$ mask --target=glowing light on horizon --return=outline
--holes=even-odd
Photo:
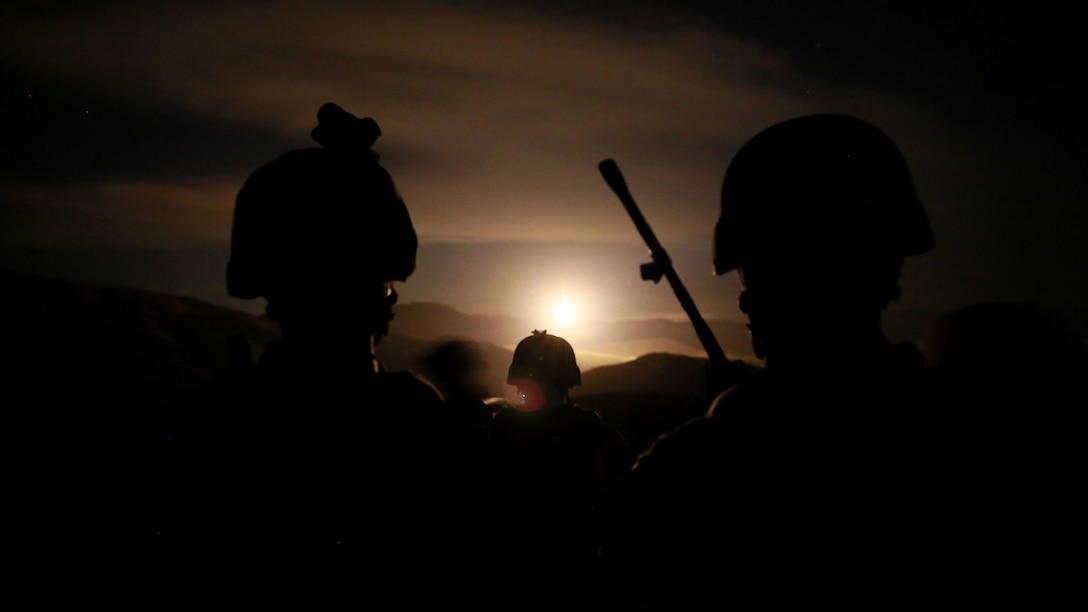
[[[558,323],[563,324],[568,324],[574,321],[577,315],[577,311],[566,296],[564,296],[562,301],[556,305],[553,311],[553,316]]]

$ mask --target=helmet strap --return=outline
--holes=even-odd
[[[399,298],[391,282],[386,284],[386,292],[379,310],[375,317],[376,328],[373,334],[373,344],[377,345],[381,340],[389,331],[389,326],[395,315],[393,308]]]
[[[765,357],[764,345],[762,336],[757,327],[751,323],[751,317],[753,302],[754,299],[748,291],[741,291],[738,297],[739,303],[739,308],[741,312],[749,315],[750,322],[746,325],[750,332],[754,353],[758,359],[763,360]]]
[[[750,331],[754,353],[758,359],[763,360],[765,359],[765,350],[762,336],[761,335],[756,327],[749,323],[747,326]]]

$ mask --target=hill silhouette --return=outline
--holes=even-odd
[[[6,341],[2,349],[12,390],[51,407],[49,416],[39,410],[37,417],[70,424],[74,430],[100,431],[106,429],[154,432],[157,414],[228,366],[227,338],[244,334],[255,362],[266,346],[278,337],[278,325],[267,318],[189,298],[127,287],[97,286],[0,269],[0,283],[9,297],[0,307]],[[634,441],[648,439],[690,416],[698,407],[705,410],[701,376],[702,360],[691,356],[658,354],[597,368],[583,364],[584,384],[575,389],[575,400],[598,410]],[[378,356],[389,371],[410,370],[426,375],[423,358],[445,341],[460,339],[476,342],[486,359],[488,392],[501,397],[512,352],[510,347],[523,337],[530,326],[513,318],[464,314],[438,303],[398,304],[391,334],[378,345]],[[622,322],[613,326],[620,340],[647,343],[686,331],[680,323],[652,320],[640,335],[638,322]]]
[[[0,306],[0,315],[6,328],[4,351],[14,380],[26,385],[37,380],[39,392],[58,393],[65,389],[80,389],[84,395],[105,394],[109,396],[163,395],[204,382],[228,363],[224,343],[227,336],[245,332],[256,356],[279,333],[274,323],[266,319],[192,299],[125,287],[99,287],[9,271],[0,271],[0,283],[9,297]]]
[[[126,422],[153,419],[154,410],[205,382],[228,365],[227,338],[244,333],[254,361],[278,335],[278,325],[267,318],[189,298],[127,287],[97,286],[0,269],[0,284],[7,298],[0,304],[4,333],[3,352],[6,376],[14,396],[32,397],[37,408],[19,417],[63,422],[77,429],[93,420],[92,430],[107,427],[98,421]],[[607,323],[594,330],[598,342],[575,345],[583,372],[583,385],[572,390],[575,401],[597,411],[641,449],[657,436],[705,410],[702,383],[703,358],[689,324],[659,319]],[[514,345],[532,328],[529,323],[510,317],[466,314],[437,303],[398,304],[390,333],[378,346],[378,357],[390,371],[412,370],[425,376],[424,357],[444,342],[456,339],[473,341],[485,358],[487,392],[501,397]],[[737,347],[748,342],[747,330],[738,322],[711,320],[710,324],[731,358],[748,356]],[[917,340],[924,313],[910,312],[890,325]],[[103,401],[130,411],[103,412],[92,405]],[[1088,317],[1072,319],[1074,329],[1083,335]],[[602,364],[603,349],[622,346]],[[622,353],[642,347],[652,349],[623,358]]]

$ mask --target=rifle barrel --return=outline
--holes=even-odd
[[[723,363],[729,362],[712,331],[700,314],[694,301],[680,279],[667,253],[656,237],[630,193],[625,180],[616,163],[609,158],[599,163],[599,169],[606,182],[618,196],[647,246],[655,263],[660,267],[682,307],[692,323],[700,341],[712,362]]]

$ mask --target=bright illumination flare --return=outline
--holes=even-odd
[[[562,324],[567,324],[572,322],[576,318],[577,311],[566,296],[564,296],[562,302],[556,305],[553,311],[553,315],[556,321]]]

